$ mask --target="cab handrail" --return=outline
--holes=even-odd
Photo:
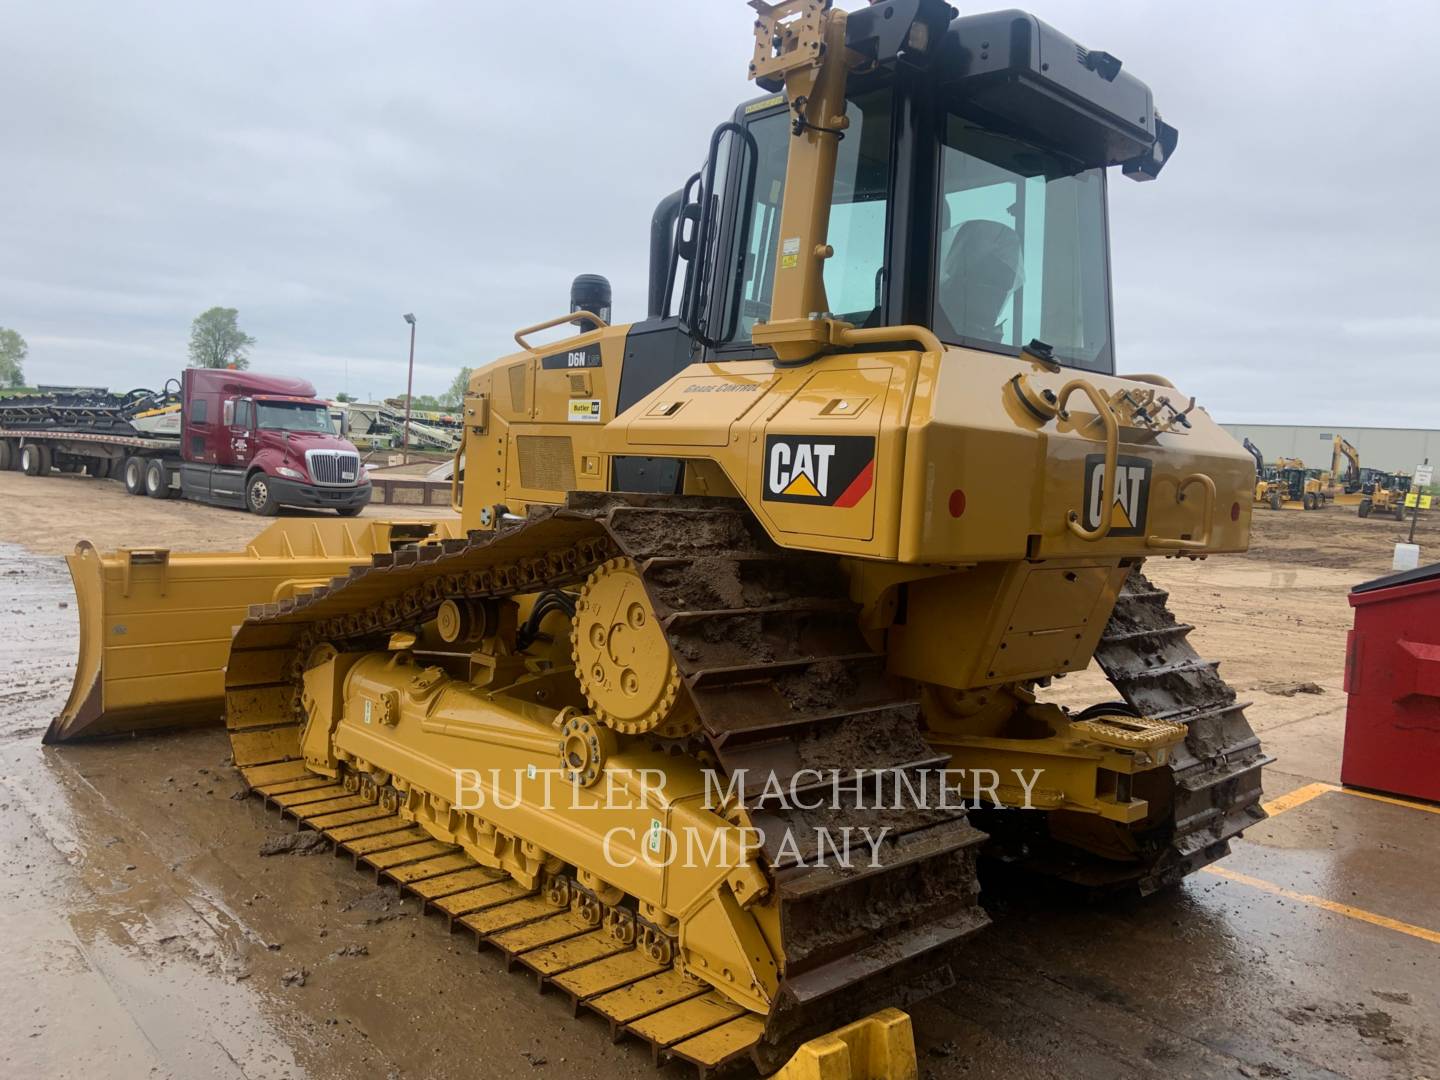
[[[1090,542],[1098,541],[1109,535],[1113,522],[1115,500],[1113,496],[1118,458],[1119,422],[1110,403],[1094,385],[1083,379],[1073,379],[1062,388],[1056,400],[1057,415],[1067,419],[1066,405],[1071,395],[1077,391],[1084,393],[1095,407],[1098,419],[1104,424],[1105,432],[1103,440],[1105,446],[1102,484],[1108,488],[1107,495],[1103,500],[1099,521],[1094,529],[1084,527],[1080,510],[1072,509],[1067,514],[1067,526],[1077,537]]]
[[[1209,546],[1212,532],[1216,499],[1216,485],[1211,477],[1202,473],[1193,473],[1182,479],[1176,489],[1176,503],[1185,502],[1185,489],[1197,483],[1203,488],[1204,502],[1202,510],[1203,533],[1199,539],[1171,538],[1151,535],[1147,537],[1147,545],[1155,548],[1186,551],[1204,549]]]
[[[601,317],[583,309],[564,314],[516,331],[513,338],[521,348],[529,352],[538,351],[524,339],[528,335],[567,323],[579,323],[585,320],[593,323],[592,330],[606,328],[609,324]],[[577,337],[592,331],[581,331],[570,337]],[[553,344],[558,344],[571,339],[565,338]]]

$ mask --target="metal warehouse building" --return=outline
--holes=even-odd
[[[1300,458],[1308,467],[1326,468],[1330,467],[1334,435],[1339,433],[1358,450],[1362,466],[1376,468],[1391,472],[1412,472],[1415,466],[1426,461],[1440,464],[1440,430],[1424,429],[1345,426],[1329,427],[1271,424],[1227,424],[1221,425],[1237,439],[1249,438],[1261,451],[1267,464],[1281,457]]]

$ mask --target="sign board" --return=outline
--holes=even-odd
[[[1433,483],[1433,466],[1429,464],[1416,465],[1412,483],[1417,487],[1422,487],[1427,486]]]
[[[1432,505],[1433,497],[1428,495],[1419,495],[1416,493],[1412,492],[1406,495],[1404,504],[1407,508],[1430,509]]]

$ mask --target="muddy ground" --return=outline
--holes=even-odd
[[[73,661],[75,614],[61,555],[82,535],[102,547],[164,543],[176,549],[240,547],[260,523],[242,513],[128,497],[66,477],[0,479],[0,839],[0,1059],[8,1076],[105,1077],[637,1077],[657,1075],[638,1043],[612,1045],[601,1022],[581,1017],[474,947],[331,856],[258,853],[288,828],[239,792],[219,731],[50,749],[38,737],[65,699]],[[1007,899],[967,953],[958,988],[914,1010],[922,1075],[942,1080],[1030,1077],[1440,1077],[1440,945],[1203,873],[1149,901],[1077,907],[1051,896]],[[1192,640],[1254,704],[1248,714],[1279,761],[1266,773],[1271,797],[1317,780],[1338,783],[1347,589],[1386,570],[1402,526],[1333,507],[1320,513],[1257,511],[1252,554],[1202,562],[1152,561],[1148,570],[1183,618],[1200,626]],[[1440,815],[1330,793],[1252,829],[1224,866],[1300,894],[1315,895],[1424,928],[1440,929]],[[1076,701],[1106,696],[1092,673],[1058,681],[1052,693]],[[1440,530],[1426,523],[1418,535],[1425,553],[1440,553]]]

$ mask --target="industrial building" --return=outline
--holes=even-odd
[[[1249,438],[1262,452],[1267,463],[1282,457],[1300,458],[1309,467],[1326,468],[1330,465],[1334,434],[1340,434],[1357,449],[1363,466],[1394,472],[1412,472],[1417,464],[1440,460],[1440,429],[1345,426],[1321,426],[1278,424],[1240,424],[1224,423],[1223,427],[1238,440]]]

